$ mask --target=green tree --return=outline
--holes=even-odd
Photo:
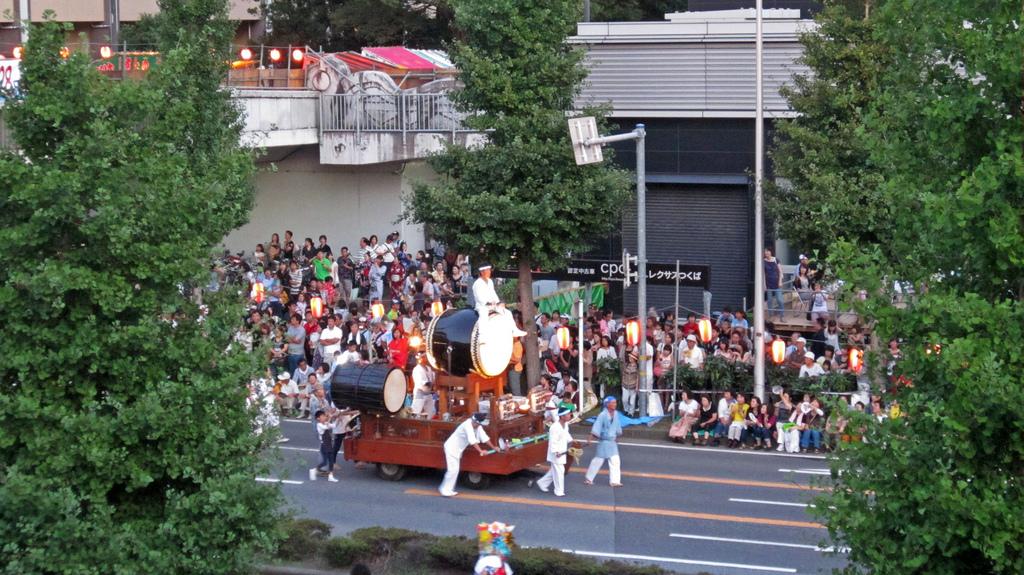
[[[776,175],[784,181],[767,186],[767,206],[778,233],[803,251],[826,253],[839,238],[885,246],[892,230],[888,218],[889,203],[880,186],[883,176],[869,158],[871,148],[863,131],[865,118],[881,73],[888,65],[886,45],[872,40],[873,19],[865,17],[864,1],[831,3],[816,18],[819,29],[802,34],[803,55],[801,60],[813,73],[798,76],[782,91],[798,117],[777,122],[771,155]]]
[[[268,15],[271,31],[265,40],[269,45],[305,44],[328,51],[357,50],[369,46],[387,46],[400,45],[417,48],[441,48],[452,39],[450,24],[453,15],[449,0],[273,0],[265,0],[262,7]]]
[[[244,388],[255,372],[255,356],[228,348],[242,310],[237,297],[211,302],[208,316],[181,295],[179,285],[203,277],[211,248],[245,220],[253,201],[253,153],[239,148],[240,123],[237,110],[221,87],[232,31],[225,0],[162,0],[158,27],[162,64],[143,82],[115,82],[97,74],[85,53],[60,58],[64,29],[52,21],[33,26],[24,54],[21,99],[8,102],[5,115],[21,153],[0,153],[0,240],[10,248],[0,251],[0,313],[5,319],[0,335],[0,531],[2,573],[237,573],[246,571],[257,552],[273,545],[279,494],[253,480],[262,467],[259,451],[266,438],[254,436]]]
[[[591,7],[591,21],[662,21],[667,13],[687,11],[688,0],[592,0]]]
[[[882,69],[868,99],[861,129],[869,154],[866,160],[881,176],[879,191],[889,201],[887,245],[838,240],[831,258],[840,276],[872,295],[861,310],[876,320],[875,337],[902,339],[903,356],[893,372],[911,382],[910,386],[897,384],[893,396],[905,416],[879,424],[869,418],[852,423],[865,430],[867,442],[845,446],[831,462],[835,488],[817,508],[837,543],[849,547],[850,573],[1015,574],[1024,572],[1024,520],[1018,508],[1024,492],[1024,420],[1018,412],[1024,398],[1024,355],[1019,350],[1024,331],[1024,113],[1021,85],[1024,56],[1021,3],[1015,0],[890,0],[873,10],[872,40],[898,56]],[[914,283],[918,293],[906,308],[889,305],[888,286],[894,277]],[[870,358],[876,370],[884,367],[880,358]]]
[[[618,226],[620,208],[629,200],[629,175],[609,165],[575,166],[565,118],[586,74],[581,62],[582,53],[564,42],[579,16],[579,3],[573,0],[460,0],[454,3],[458,38],[451,53],[466,87],[454,96],[464,110],[474,112],[466,123],[475,130],[488,130],[488,145],[471,149],[454,146],[429,162],[443,178],[435,185],[417,185],[409,201],[409,220],[428,225],[432,233],[460,251],[491,259],[498,265],[512,265],[518,268],[519,308],[528,321],[534,314],[531,270],[536,266],[548,268],[562,264],[570,253],[582,253],[590,240]],[[531,378],[538,377],[535,324],[525,320],[527,369]]]

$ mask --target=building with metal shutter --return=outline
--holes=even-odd
[[[712,308],[752,306],[753,260],[753,215],[751,175],[754,165],[755,27],[753,10],[668,14],[665,22],[607,23],[581,23],[571,41],[584,46],[590,75],[577,103],[579,108],[597,105],[611,106],[611,118],[623,131],[643,122],[647,131],[646,154],[647,182],[647,261],[710,265]],[[813,22],[802,18],[799,9],[765,10],[764,89],[767,142],[771,139],[771,119],[793,115],[779,89],[796,75],[807,71],[798,61],[802,51],[798,34],[813,28]],[[624,212],[620,236],[604,242],[601,257],[615,257],[623,248],[636,253],[636,205]],[[665,311],[674,304],[674,288],[665,286],[648,286],[648,305]],[[699,312],[703,309],[703,294],[699,288],[684,288],[680,293],[680,306]],[[612,291],[611,304],[631,311],[636,309],[636,287]],[[635,169],[635,147],[631,141],[615,146],[615,160],[625,168]]]

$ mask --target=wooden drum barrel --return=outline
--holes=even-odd
[[[349,365],[337,369],[332,377],[331,390],[332,400],[336,406],[367,411],[385,412],[392,414],[399,412],[403,408],[406,397],[406,378],[401,369],[385,365],[371,365],[363,366]]]
[[[511,334],[497,326],[495,321],[480,322],[476,311],[471,309],[447,310],[432,320],[428,326],[424,335],[427,357],[430,364],[434,369],[456,376],[467,376],[471,371],[487,377],[496,377],[506,370],[512,355],[513,341]]]

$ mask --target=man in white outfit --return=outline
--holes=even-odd
[[[436,412],[433,391],[433,386],[435,378],[434,372],[427,364],[425,353],[420,352],[416,354],[417,364],[412,371],[413,389],[413,400],[411,410],[413,415],[417,416],[423,415],[430,419]]]
[[[553,423],[549,430],[547,460],[551,464],[546,474],[537,481],[537,486],[544,492],[549,492],[553,484],[555,496],[561,497],[565,496],[564,488],[564,477],[566,460],[569,444],[572,440],[566,425],[570,418],[572,413],[570,409],[565,408],[558,410],[558,420]]]
[[[510,311],[506,309],[497,294],[492,279],[491,281],[492,266],[486,263],[479,266],[479,276],[474,282],[472,289],[476,310],[479,316],[478,322],[485,322],[508,332],[509,337],[520,337],[525,336],[526,332],[518,328]]]
[[[483,443],[495,450],[499,449],[491,443],[483,427],[486,421],[486,413],[476,413],[458,426],[444,443],[444,450],[446,459],[447,469],[439,491],[443,497],[452,497],[458,494],[454,489],[459,473],[462,454],[468,446],[474,446],[482,456],[485,452],[479,444]]]

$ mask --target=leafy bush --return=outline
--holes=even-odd
[[[277,556],[286,560],[300,560],[318,554],[325,541],[330,537],[331,525],[315,519],[303,518],[301,519],[288,519],[283,524],[284,539],[278,548]]]
[[[436,565],[467,572],[472,572],[478,558],[478,550],[476,541],[465,537],[438,537],[427,546],[427,554]]]
[[[731,390],[749,394],[753,389],[753,371],[751,366],[745,364],[731,362],[719,357],[708,357],[702,370],[695,370],[685,365],[679,366],[676,372],[677,384],[680,389],[697,390],[709,390],[715,392]],[[773,365],[766,365],[766,385],[769,389],[777,384],[793,393],[849,392],[857,390],[857,384],[854,376],[846,374],[831,374],[818,378],[799,378],[798,373],[792,370]],[[668,374],[666,381],[672,382],[672,374]]]
[[[551,574],[566,575],[667,575],[667,571],[659,567],[651,565],[636,565],[619,562],[603,562],[550,548],[517,548],[513,553],[510,564],[518,575],[547,575]]]
[[[339,568],[348,566],[360,559],[365,558],[373,554],[373,547],[364,541],[350,537],[335,537],[326,541],[322,549],[323,556],[329,566]]]
[[[376,554],[390,554],[407,542],[417,539],[421,539],[428,536],[422,533],[400,528],[376,527],[370,527],[353,531],[349,537],[366,545]]]

